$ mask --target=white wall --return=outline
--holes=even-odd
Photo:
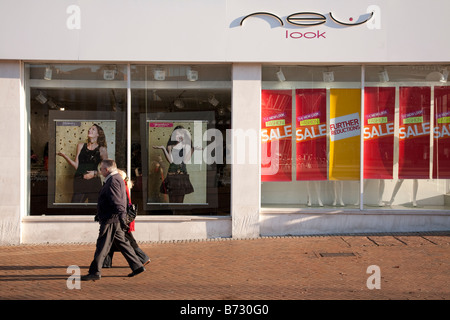
[[[44,2],[31,0],[1,0],[0,8],[0,59],[29,59],[80,61],[220,62],[324,63],[403,62],[447,62],[450,43],[441,36],[449,31],[448,17],[450,2],[446,0],[435,0],[425,3],[420,0],[305,0],[300,2],[296,0],[213,0],[158,0],[136,1],[101,0],[48,0]],[[287,16],[306,11],[321,13],[325,18],[325,23],[318,26],[300,27],[287,22]],[[249,14],[263,11],[278,16],[283,25],[275,18],[266,16],[250,17],[240,26],[241,20]],[[345,23],[357,23],[369,19],[368,12],[374,12],[374,16],[367,22],[357,26],[345,26],[331,20],[330,11],[336,19]]]
[[[21,178],[20,163],[21,165],[21,134],[20,136],[21,122],[20,112],[21,106],[21,90],[20,63],[17,61],[0,61],[0,111],[2,115],[0,119],[0,167],[2,171],[0,178],[0,244],[16,244],[20,243],[21,190],[20,186]]]

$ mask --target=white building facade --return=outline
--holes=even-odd
[[[444,0],[435,2],[371,0],[313,1],[159,0],[125,2],[121,1],[49,0],[44,4],[29,0],[11,1],[0,2],[0,65],[1,151],[0,244],[94,242],[97,236],[95,197],[102,183],[96,168],[101,158],[113,158],[134,183],[130,197],[139,207],[135,235],[139,241],[221,238],[254,238],[258,236],[386,232],[442,231],[450,229],[450,87],[447,80],[450,67],[450,44],[442,35],[450,31],[447,20],[450,4]]]

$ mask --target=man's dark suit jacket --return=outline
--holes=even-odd
[[[125,218],[126,216],[127,196],[124,182],[120,174],[113,174],[106,181],[104,185],[100,191],[98,200],[97,209],[97,216],[101,224],[108,224],[118,222],[120,221],[119,218]]]

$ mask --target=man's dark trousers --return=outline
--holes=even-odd
[[[125,238],[125,234],[121,227],[120,222],[114,222],[116,223],[100,224],[99,236],[98,236],[94,258],[89,269],[89,274],[96,275],[101,275],[101,270],[104,260],[108,253],[114,241],[117,248],[123,255],[127,261],[130,267],[133,271],[143,266],[141,262],[135,253],[129,241]]]

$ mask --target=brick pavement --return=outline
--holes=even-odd
[[[103,269],[101,281],[81,282],[81,289],[67,289],[67,279],[71,274],[67,273],[68,265],[80,266],[82,275],[86,273],[94,253],[94,244],[0,246],[0,300],[120,300],[287,300],[326,300],[330,299],[357,300],[363,299],[374,300],[392,299],[397,300],[450,300],[450,233],[432,233],[418,234],[305,236],[293,237],[273,237],[237,240],[231,239],[145,243],[139,246],[151,256],[152,261],[146,272],[133,278],[125,277],[130,271],[121,253],[116,253],[112,269]],[[380,289],[369,289],[366,282],[373,274],[366,271],[371,264],[380,267]]]

